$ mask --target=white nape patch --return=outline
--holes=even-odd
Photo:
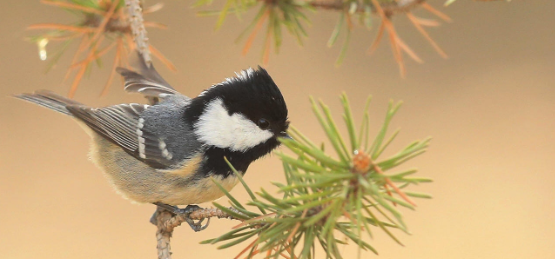
[[[144,121],[146,121],[142,118],[140,118],[137,125],[137,129],[138,141],[139,156],[144,159],[146,158],[145,151],[145,139],[142,137],[143,133],[141,129],[144,127]]]
[[[201,142],[221,148],[228,148],[233,151],[245,151],[271,138],[273,134],[268,130],[262,130],[253,122],[241,114],[235,113],[230,116],[221,99],[216,98],[207,105],[204,112],[200,117],[198,121],[195,125],[195,132]]]
[[[201,92],[198,96],[199,97],[203,96],[211,89],[219,85],[215,85]]]
[[[255,70],[251,68],[249,68],[245,70],[242,70],[240,74],[236,72],[235,75],[236,73],[237,78],[238,78],[243,81],[248,79],[253,73],[254,75]]]
[[[167,149],[166,147],[166,143],[161,139],[159,139],[159,148],[162,152],[163,157],[169,160],[171,160],[173,156]]]
[[[238,79],[241,81],[245,81],[255,73],[255,71],[253,68],[249,68],[245,70],[243,70],[239,73],[235,72],[236,78],[227,78],[226,77],[225,82],[233,82],[234,79]],[[213,86],[201,92],[198,96],[203,96],[209,91],[213,88],[217,87],[222,85],[224,83],[220,83],[220,84],[213,85]]]

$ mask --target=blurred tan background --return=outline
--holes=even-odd
[[[433,178],[435,182],[412,189],[432,194],[433,200],[420,200],[416,211],[405,211],[405,219],[413,235],[398,235],[406,247],[400,247],[385,235],[377,235],[371,242],[380,252],[379,258],[555,258],[555,200],[555,48],[555,2],[547,0],[484,3],[460,0],[448,8],[442,8],[442,1],[429,1],[453,18],[455,22],[428,30],[451,57],[447,60],[442,60],[404,17],[395,18],[400,35],[426,62],[423,66],[407,60],[408,76],[402,80],[385,41],[371,58],[364,54],[376,31],[356,30],[343,66],[336,68],[334,64],[340,45],[328,50],[326,43],[336,21],[337,13],[323,12],[309,15],[313,20],[305,46],[299,48],[292,37],[286,35],[281,53],[271,56],[268,70],[281,88],[289,106],[291,123],[318,142],[325,138],[309,109],[308,95],[322,98],[339,114],[338,96],[343,90],[349,94],[356,114],[360,117],[366,95],[373,94],[372,124],[374,132],[381,123],[389,98],[406,102],[391,127],[402,127],[402,132],[387,154],[393,153],[415,139],[434,136],[429,152],[408,163],[407,167],[419,167],[421,175]],[[154,205],[135,205],[119,197],[110,187],[99,170],[87,160],[88,137],[72,120],[59,114],[10,98],[11,94],[46,89],[66,94],[70,83],[60,84],[71,55],[66,56],[52,72],[44,74],[45,63],[39,60],[36,46],[22,39],[33,34],[24,28],[35,23],[72,21],[73,17],[66,12],[31,1],[0,1],[0,99],[0,258],[156,258],[154,229],[148,220],[154,210]],[[231,15],[219,32],[212,31],[216,18],[196,17],[189,1],[165,0],[166,8],[147,18],[169,25],[170,31],[150,30],[149,35],[152,42],[175,63],[179,71],[173,74],[156,62],[158,69],[179,91],[191,96],[244,68],[259,64],[261,45],[257,43],[246,57],[239,56],[242,46],[232,42],[250,20],[239,21]],[[208,230],[195,234],[186,225],[177,229],[172,244],[175,258],[233,258],[241,247],[218,251],[214,246],[197,244],[202,240],[217,236],[237,223],[224,220],[213,220]],[[124,94],[118,81],[105,98],[97,97],[108,75],[107,71],[94,70],[91,78],[83,81],[75,98],[94,107],[143,100],[140,96]],[[279,160],[275,156],[253,163],[245,178],[253,189],[271,188],[270,181],[283,181]],[[354,246],[345,249],[345,258],[355,258]],[[246,201],[246,196],[242,188],[236,188],[232,193]],[[433,18],[421,9],[415,13],[422,17]],[[363,258],[373,258],[374,254],[366,253]]]

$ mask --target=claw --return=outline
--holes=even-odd
[[[157,224],[157,219],[156,219],[158,214],[158,210],[154,212],[149,221],[150,221],[150,223],[156,226]]]
[[[210,222],[210,218],[208,218],[207,224],[203,225],[202,226],[202,221],[203,223],[204,219],[202,219],[197,222],[189,218],[189,215],[193,212],[202,208],[196,205],[189,205],[185,208],[181,209],[176,206],[156,202],[158,203],[154,203],[155,205],[168,211],[175,215],[183,215],[185,220],[194,231],[197,232],[201,231],[207,228]],[[151,223],[153,221],[152,217],[151,219]],[[154,219],[155,215],[153,215]]]
[[[210,218],[208,218],[207,223],[203,226],[202,226],[200,230],[203,230],[207,228],[210,222]]]

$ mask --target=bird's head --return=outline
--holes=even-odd
[[[202,92],[192,103],[200,109],[194,121],[194,130],[200,142],[207,145],[228,150],[234,152],[249,152],[256,159],[270,152],[279,145],[278,137],[287,137],[286,131],[289,125],[287,118],[288,112],[284,99],[279,89],[265,69],[259,67],[258,70],[250,69],[245,70],[233,77]]]

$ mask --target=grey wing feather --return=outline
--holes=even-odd
[[[147,65],[141,55],[136,53],[137,58],[139,59],[137,63],[137,71],[133,71],[123,68],[117,68],[117,72],[124,76],[125,80],[125,84],[124,89],[129,92],[141,93],[153,104],[157,103],[157,98],[164,98],[164,96],[169,95],[178,94],[178,92],[172,87],[158,74],[153,65]]]
[[[82,121],[97,133],[121,147],[128,153],[132,155],[136,158],[156,168],[164,168],[173,164],[170,157],[166,156],[164,150],[160,148],[159,139],[154,133],[143,130],[144,120],[140,115],[150,106],[132,103],[134,104],[122,104],[103,108],[95,109],[80,105],[78,106],[68,106],[67,108],[74,116]]]
[[[115,142],[122,147],[130,151],[134,151],[138,149],[138,144],[137,129],[140,115],[145,109],[145,105],[135,104],[122,104],[98,109],[91,108],[84,106],[68,106],[67,108],[73,115],[81,120],[98,133],[102,135],[106,138]]]

